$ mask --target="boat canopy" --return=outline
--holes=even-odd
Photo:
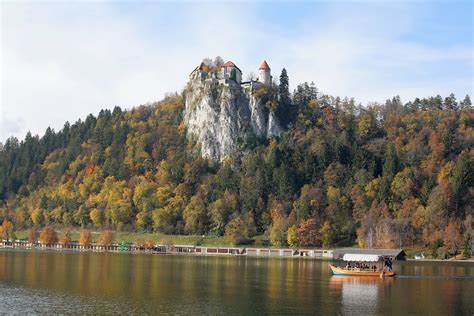
[[[345,261],[364,262],[375,262],[380,261],[381,257],[382,256],[370,254],[344,254],[343,259]]]

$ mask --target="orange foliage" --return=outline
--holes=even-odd
[[[460,221],[457,219],[451,218],[444,232],[444,237],[443,239],[444,243],[448,250],[456,255],[458,250],[461,246],[463,242],[463,240],[460,232],[461,224],[460,226]]]
[[[89,165],[88,164],[84,170],[85,175],[89,175],[93,173],[95,169],[94,165],[90,164]]]
[[[143,244],[145,249],[150,250],[154,248],[155,244],[155,242],[151,240],[145,240]]]
[[[297,238],[299,246],[308,246],[310,247],[321,246],[322,241],[321,236],[319,232],[319,227],[318,223],[315,218],[312,218],[302,221],[297,230]]]
[[[99,240],[99,244],[106,246],[111,246],[114,240],[114,235],[112,231],[110,230],[104,230],[100,236]]]
[[[63,233],[63,235],[61,239],[61,243],[64,245],[69,245],[71,242],[71,233],[70,229],[65,229]]]
[[[48,226],[42,229],[40,236],[40,241],[44,244],[50,245],[55,244],[59,241],[58,240],[56,232],[54,229]]]
[[[28,231],[28,242],[31,243],[35,243],[37,240],[37,232],[34,228],[30,228]]]
[[[80,233],[79,244],[85,246],[87,246],[91,244],[92,240],[91,233],[90,231],[85,229],[81,229]]]
[[[0,230],[3,239],[9,240],[13,233],[13,225],[8,219],[4,219],[2,226],[1,225]]]

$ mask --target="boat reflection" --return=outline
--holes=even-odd
[[[330,279],[330,288],[341,292],[342,314],[377,314],[378,304],[379,298],[384,296],[384,292],[388,291],[394,281],[393,278],[367,277],[360,276],[332,276]]]

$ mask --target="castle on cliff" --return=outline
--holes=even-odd
[[[217,58],[213,61],[206,59],[191,72],[186,88],[185,99],[184,122],[187,129],[187,134],[198,143],[202,157],[208,158],[219,163],[234,155],[245,154],[246,150],[259,140],[280,136],[283,130],[273,108],[267,104],[275,94],[269,93],[272,87],[272,81],[271,70],[267,62],[263,61],[259,67],[258,78],[247,81],[242,81],[242,71],[231,61],[224,63],[222,59]]]
[[[271,69],[265,60],[259,65],[258,77],[256,80],[242,81],[242,72],[240,68],[235,65],[231,60],[221,65],[210,65],[204,62],[204,61],[192,71],[189,76],[191,80],[200,79],[202,80],[217,81],[222,84],[237,87],[241,87],[247,90],[253,91],[254,90],[263,87],[261,86],[272,87],[272,82]]]

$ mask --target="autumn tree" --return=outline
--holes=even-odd
[[[292,226],[288,228],[287,235],[287,242],[290,247],[295,248],[299,246],[298,241],[298,237],[297,232],[298,228],[296,225],[292,225]]]
[[[335,237],[335,232],[329,221],[325,221],[321,227],[320,230],[322,245],[324,248],[328,248],[334,245]]]
[[[58,242],[58,238],[55,230],[51,227],[48,226],[43,228],[40,234],[40,239],[41,243],[49,245],[55,244]]]
[[[66,246],[71,244],[72,240],[71,231],[69,228],[68,228],[64,229],[60,242],[62,242],[60,243]]]
[[[36,243],[37,241],[37,233],[36,229],[32,228],[31,227],[28,231],[28,242],[31,243]]]
[[[454,253],[454,256],[456,256],[458,252],[462,245],[463,241],[460,231],[461,226],[459,220],[455,219],[456,218],[451,218],[448,223],[444,232],[444,239],[443,237],[444,244],[450,253]]]
[[[224,193],[222,198],[216,200],[209,205],[209,217],[211,221],[212,225],[211,231],[215,234],[220,236],[224,234],[225,226],[231,214],[237,210],[237,198],[234,194],[227,190]]]
[[[85,229],[81,229],[80,232],[79,240],[79,244],[83,246],[88,246],[91,244],[92,240],[91,232],[89,230]]]
[[[102,211],[98,209],[95,208],[90,211],[89,216],[94,225],[99,228],[103,226],[104,216]]]
[[[287,219],[282,210],[275,205],[275,208],[272,209],[271,212],[272,223],[269,229],[270,233],[270,241],[272,245],[277,246],[282,246],[286,245],[287,237],[287,232],[288,226]]]
[[[183,218],[185,222],[185,229],[188,233],[195,234],[202,234],[206,231],[207,227],[207,216],[206,207],[203,200],[200,196],[193,196],[188,204],[185,209],[183,214]]]
[[[322,242],[321,237],[319,230],[319,226],[317,220],[313,218],[312,218],[302,221],[297,230],[297,238],[299,246],[308,247],[317,247],[321,246]]]
[[[227,225],[225,231],[225,235],[229,242],[234,245],[238,245],[243,244],[249,241],[250,237],[254,236],[255,230],[254,222],[252,217],[240,215],[233,218]]]
[[[1,236],[8,241],[12,238],[13,234],[13,225],[8,219],[4,219],[4,220],[1,226],[0,227]]]
[[[109,246],[113,244],[114,240],[114,235],[113,231],[109,230],[105,230],[103,231],[102,231],[101,235],[100,235],[98,243],[101,245],[105,246]]]

